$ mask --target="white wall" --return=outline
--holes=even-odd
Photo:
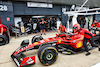
[[[20,21],[22,21],[21,17],[14,17],[14,20],[15,26],[19,27],[17,23]]]
[[[58,30],[61,22],[59,19],[59,18],[57,18],[57,28]]]

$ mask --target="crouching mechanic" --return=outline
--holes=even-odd
[[[75,43],[77,41],[83,40],[83,44],[87,53],[86,56],[90,55],[92,53],[90,53],[88,48],[86,44],[88,40],[89,40],[91,44],[91,46],[95,47],[99,47],[99,45],[94,43],[94,39],[92,33],[83,28],[82,27],[81,29],[79,24],[75,24],[73,27],[73,31],[76,35],[77,32],[77,34],[81,34],[81,38],[74,40],[73,43]],[[90,40],[90,39],[91,39],[92,40]]]
[[[8,44],[9,42],[9,36],[7,31],[8,29],[5,25],[1,24],[0,25],[0,35],[6,35],[8,40]]]
[[[58,30],[58,34],[67,32],[66,27],[62,25],[62,24],[61,22]]]

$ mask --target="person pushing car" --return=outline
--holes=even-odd
[[[77,40],[78,41],[83,40],[83,46],[84,46],[87,53],[86,52],[86,56],[90,55],[92,53],[90,53],[88,48],[86,44],[88,40],[90,41],[91,45],[91,46],[95,47],[99,47],[99,45],[94,43],[94,41],[93,34],[85,29],[84,28],[80,28],[80,25],[78,23],[74,25],[73,28],[73,32],[79,34],[81,34],[81,38],[74,40],[73,41],[74,44]]]
[[[66,27],[62,25],[62,24],[61,22],[58,30],[58,34],[67,32]]]

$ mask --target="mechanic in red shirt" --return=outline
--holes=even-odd
[[[66,27],[62,25],[62,24],[61,22],[58,30],[59,35],[60,33],[64,33],[67,32]]]
[[[98,24],[98,28],[100,28],[100,21]]]
[[[100,21],[98,24],[98,28],[100,28]],[[99,33],[100,35],[100,30]]]
[[[8,29],[5,25],[1,24],[0,25],[0,35],[6,35],[8,39],[8,44],[9,42],[9,36],[7,30]]]
[[[5,25],[1,24],[0,25],[0,35],[4,34],[2,33],[8,30],[6,29],[7,27]]]
[[[94,27],[98,28],[100,24],[99,23],[98,21],[94,20],[94,22],[91,26],[91,28]],[[94,33],[96,33],[96,30],[94,30]]]
[[[98,25],[98,21],[96,20],[94,20],[94,23],[90,26],[93,27],[97,27]]]
[[[73,27],[73,29],[74,33],[81,34],[81,38],[74,40],[73,43],[75,43],[77,41],[83,40],[83,44],[87,53],[86,56],[90,55],[92,53],[90,53],[88,48],[86,44],[88,40],[90,41],[91,45],[91,46],[95,47],[99,47],[99,45],[94,43],[94,41],[93,34],[85,29],[84,28],[80,28],[80,25],[79,24],[75,24]]]

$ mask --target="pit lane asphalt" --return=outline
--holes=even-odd
[[[36,58],[36,64],[29,67],[90,67],[100,62],[100,53],[97,48],[92,50],[91,51],[91,55],[89,56],[85,56],[86,52],[81,53],[73,55],[65,55],[60,53],[58,54],[58,58],[56,62],[53,64],[49,66],[46,66],[42,65],[38,59],[37,54],[38,50],[34,50],[28,51],[24,53],[26,56],[33,56],[33,54]],[[31,40],[34,35],[41,34],[39,33],[35,34],[32,34],[22,37],[16,39],[13,37],[10,42],[9,44],[2,46],[0,46],[0,67],[18,67],[16,65],[10,56],[11,56],[11,55],[20,45],[23,40],[28,39],[30,40],[30,44],[31,44]],[[46,35],[41,35],[45,38],[47,38],[56,36],[56,34],[55,36],[56,32],[47,32]]]

